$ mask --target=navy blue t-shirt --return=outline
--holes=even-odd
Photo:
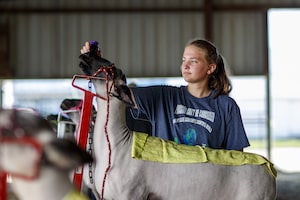
[[[220,95],[216,98],[213,98],[213,90],[209,96],[202,98],[196,98],[189,93],[186,86],[177,87],[169,86],[151,86],[149,87],[137,87],[132,89],[137,105],[138,109],[131,109],[134,118],[146,117],[152,124],[152,135],[167,140],[174,141],[179,144],[198,145],[218,149],[227,149],[240,150],[250,145],[246,135],[242,121],[239,107],[233,99],[227,95]]]

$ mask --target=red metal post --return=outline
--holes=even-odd
[[[6,200],[7,198],[7,184],[6,177],[6,173],[4,173],[0,172],[0,200]]]
[[[81,114],[80,122],[76,137],[77,143],[82,149],[86,150],[89,129],[90,127],[90,121],[92,109],[92,105],[94,94],[88,91],[85,91],[84,94],[83,104]],[[76,168],[74,172],[73,181],[74,185],[80,190],[81,190],[82,181],[83,173],[83,166],[79,166],[81,167]]]

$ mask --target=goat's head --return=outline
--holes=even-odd
[[[65,139],[58,139],[49,122],[38,114],[28,110],[2,109],[0,112],[0,170],[4,171],[13,175],[14,176],[29,179],[33,179],[39,175],[39,169],[42,167],[53,167],[60,170],[70,170],[84,163],[92,162],[92,157],[87,153],[76,145],[73,141]]]
[[[61,102],[60,106],[62,113],[66,114],[70,119],[72,121],[77,124],[79,123],[80,119],[81,112],[82,108],[83,100],[81,99],[65,99]]]
[[[117,80],[120,81],[118,84],[126,84],[126,78],[122,71],[114,66],[114,63],[102,57],[101,54],[100,48],[98,46],[98,42],[94,41],[90,42],[90,51],[79,56],[80,62],[79,66],[82,70],[87,76],[102,77],[104,78],[107,75],[115,81]],[[100,71],[101,69],[102,67],[102,71]]]
[[[98,46],[98,42],[92,41],[94,42],[90,42],[90,51],[86,53],[79,56],[80,62],[79,66],[85,74],[90,77],[99,78],[104,78],[101,84],[103,85],[105,81],[111,81],[114,87],[111,93],[112,95],[117,97],[129,105],[133,105],[133,102],[131,96],[130,90],[126,84],[126,77],[122,70],[114,66],[114,64],[101,56],[101,52]]]

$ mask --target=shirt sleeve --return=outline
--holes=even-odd
[[[151,121],[155,120],[153,118],[155,114],[156,104],[160,101],[158,100],[162,97],[161,92],[161,87],[157,86],[152,86],[148,87],[138,87],[132,88],[132,91],[137,105],[137,109],[132,109],[131,112],[134,118],[137,119],[146,119]]]
[[[239,150],[247,147],[250,146],[244,127],[239,107],[234,100],[230,98],[230,102],[228,106],[228,114],[226,122],[226,135],[224,143],[225,143],[225,148],[228,149],[232,149]]]

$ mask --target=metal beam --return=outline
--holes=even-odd
[[[205,38],[208,40],[212,41],[213,39],[213,1],[211,0],[205,0],[204,3],[204,22],[205,28],[204,26],[205,34]]]
[[[268,40],[268,15],[267,11],[265,11],[264,16],[264,22],[265,26],[263,27],[266,27],[264,32],[265,40],[266,41],[264,47],[265,62],[265,66],[266,86],[266,127],[267,133],[266,137],[267,145],[267,155],[268,159],[272,159],[271,151],[272,147],[272,141],[271,143],[272,138],[271,119],[271,106],[270,104],[271,100],[271,96],[270,85],[271,87],[270,78],[270,71],[269,60],[269,56],[268,45],[269,47]]]
[[[227,11],[232,12],[265,12],[271,8],[300,8],[300,3],[290,3],[270,4],[272,3],[255,5],[256,4],[227,4],[217,5],[213,4],[213,0],[205,0],[203,6],[194,7],[132,7],[128,6],[127,8],[109,7],[76,7],[54,7],[22,7],[15,5],[6,5],[4,4],[0,5],[0,10],[1,14],[17,14],[15,13],[30,14],[34,13],[43,14],[60,14],[62,13],[67,14],[94,13],[127,13],[131,12],[138,13],[145,13],[154,12],[161,13],[200,12],[205,12],[205,9],[208,9],[208,11],[221,12]]]

